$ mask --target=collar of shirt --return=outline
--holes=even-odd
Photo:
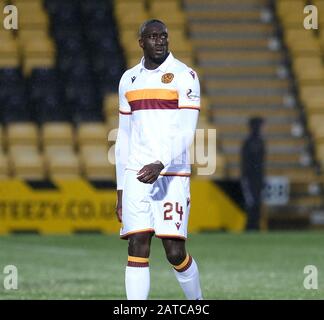
[[[151,70],[146,69],[144,65],[144,57],[142,57],[141,61],[140,65],[141,64],[140,72],[144,71],[143,70],[151,72],[156,72],[160,71],[165,73],[168,67],[174,60],[174,58],[171,52],[169,52],[169,54],[166,60],[159,66],[155,69]]]

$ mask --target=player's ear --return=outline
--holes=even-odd
[[[142,38],[139,38],[138,42],[139,40],[139,45],[143,50],[144,48],[144,43]]]

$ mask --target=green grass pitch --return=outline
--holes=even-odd
[[[196,259],[200,270],[204,299],[324,299],[324,232],[270,232],[268,233],[246,233],[242,234],[214,233],[196,234],[190,235],[187,245],[188,252]],[[116,236],[93,235],[53,236],[19,235],[0,237],[0,299],[125,299],[124,286],[124,269],[127,258],[127,241],[122,241]],[[150,299],[185,299],[183,294],[164,255],[162,244],[159,239],[153,239],[150,262],[151,282]],[[3,284],[6,275],[3,272],[4,266],[14,264],[18,269],[18,290],[5,290]],[[303,268],[307,265],[316,265],[318,272],[318,290],[306,290],[303,285],[306,275]]]

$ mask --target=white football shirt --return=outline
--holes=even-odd
[[[160,160],[166,167],[162,170],[161,175],[190,175],[190,161],[189,148],[195,133],[200,104],[200,86],[198,76],[192,69],[173,57],[171,52],[168,57],[157,69],[149,70],[144,67],[144,57],[138,65],[124,72],[119,85],[119,100],[120,122],[116,146],[117,188],[122,190],[123,182],[123,170],[128,169],[138,171],[145,165]],[[126,116],[128,120],[123,120]]]

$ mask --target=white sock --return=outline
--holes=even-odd
[[[185,295],[188,300],[203,300],[200,284],[199,275],[199,271],[196,263],[194,259],[188,254],[186,258],[179,266],[174,266],[174,272],[177,279],[180,285],[183,290]]]
[[[130,300],[146,300],[148,297],[150,286],[150,276],[148,258],[135,257],[129,256],[128,259],[128,263],[126,267],[125,276],[125,283],[127,299]]]

